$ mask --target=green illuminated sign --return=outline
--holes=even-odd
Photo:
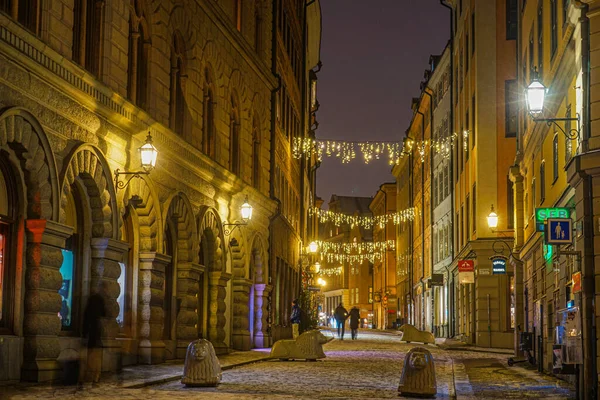
[[[544,222],[549,218],[570,218],[570,210],[567,208],[536,208],[535,212],[536,220],[536,230],[543,232],[544,230]]]

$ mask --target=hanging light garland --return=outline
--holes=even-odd
[[[321,254],[337,253],[344,254],[361,254],[378,252],[382,252],[388,250],[395,250],[395,240],[388,240],[379,242],[343,243],[335,242],[317,241],[318,247]]]
[[[324,253],[320,254],[320,258],[322,262],[331,263],[329,264],[338,263],[361,264],[366,261],[373,263],[377,260],[383,259],[384,255],[385,254],[377,252],[375,253],[355,254],[333,253]],[[322,268],[320,269],[320,273],[327,275],[330,268]]]
[[[446,158],[450,157],[451,151],[457,143],[458,134],[454,133],[449,136],[438,139],[414,140],[408,139],[403,142],[375,141],[351,141],[305,138],[298,137],[294,138],[292,151],[294,158],[298,159],[303,156],[309,158],[316,154],[320,163],[324,156],[340,158],[344,165],[354,160],[360,152],[366,165],[372,161],[387,157],[390,165],[398,164],[403,157],[411,154],[414,148],[416,148],[421,161],[424,162],[427,149],[432,149],[432,151]],[[469,131],[463,131],[463,150],[467,152]]]
[[[319,273],[320,275],[327,276],[337,276],[341,275],[343,269],[341,266],[337,266],[339,267],[321,269]]]
[[[343,224],[350,224],[352,227],[357,226],[370,229],[375,225],[383,227],[390,221],[397,225],[404,222],[412,221],[415,216],[415,209],[411,207],[407,209],[392,213],[374,216],[365,216],[349,215],[337,212],[327,210],[323,210],[317,207],[309,207],[308,212],[309,216],[316,215],[321,223],[333,222],[335,226],[340,226]]]

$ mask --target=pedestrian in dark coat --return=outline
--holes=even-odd
[[[345,321],[348,316],[348,311],[344,308],[342,304],[340,303],[337,307],[334,313],[334,318],[336,319],[338,332],[338,336],[342,341],[344,336],[345,330]],[[341,331],[341,337],[340,334],[340,329]]]
[[[99,286],[99,291],[91,294],[88,299],[84,314],[82,330],[83,337],[87,348],[87,365],[80,370],[80,384],[89,379],[93,384],[99,381],[102,365],[102,319],[107,316],[104,298],[107,297],[108,284],[103,280]]]
[[[357,338],[357,332],[359,324],[360,318],[360,312],[359,310],[355,305],[350,311],[349,315],[350,319],[350,323],[351,335],[353,341]]]

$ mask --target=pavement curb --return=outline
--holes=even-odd
[[[159,378],[146,381],[139,382],[134,382],[130,384],[126,384],[119,387],[126,389],[137,389],[156,385],[174,381],[182,379],[183,374],[179,374],[175,375],[164,376]],[[261,358],[235,363],[221,367],[221,370],[224,371],[232,369],[236,367],[242,366],[259,362],[265,361],[271,359],[270,355]]]
[[[438,346],[441,350],[458,351],[465,351],[490,354],[495,354],[501,356],[514,356],[514,354],[515,353],[506,351],[507,352],[499,351],[492,351],[480,349],[476,349],[465,347],[442,347],[438,345]]]

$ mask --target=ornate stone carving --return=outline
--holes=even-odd
[[[270,347],[271,343],[271,338],[268,329],[268,320],[269,312],[268,308],[269,304],[269,294],[273,288],[269,285],[263,284],[254,284],[254,291],[254,347],[259,348],[263,348]]]
[[[209,310],[208,333],[208,339],[212,342],[216,352],[219,354],[227,352],[228,347],[225,343],[225,325],[226,323],[225,314],[227,307],[225,302],[227,282],[231,279],[231,275],[223,272],[209,272]]]
[[[328,338],[318,330],[310,330],[310,331],[303,333],[295,340],[291,339],[291,340],[286,339],[277,341],[273,346],[270,355],[271,358],[278,358],[282,360],[295,359],[317,360],[325,357],[322,346],[332,340],[334,337]]]
[[[190,343],[187,349],[183,375],[181,382],[187,386],[216,386],[220,383],[222,375],[219,361],[216,356],[215,351],[210,341],[203,339],[198,339]]]

